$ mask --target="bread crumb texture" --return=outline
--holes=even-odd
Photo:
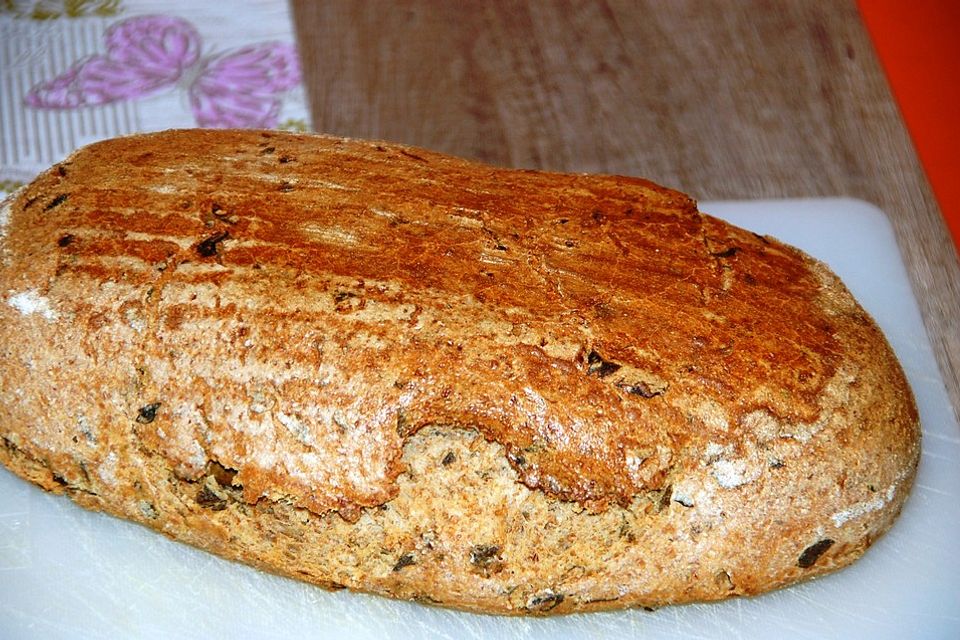
[[[503,614],[541,614],[715,600],[778,588],[849,564],[892,524],[910,489],[919,456],[919,424],[912,396],[894,355],[876,326],[829,269],[795,249],[708,217],[687,196],[640,179],[507,170],[394,144],[275,132],[191,130],[119,138],[83,148],[5,202],[0,234],[0,459],[14,472],[83,505],[129,519],[223,556],[332,589],[346,588],[464,609]]]

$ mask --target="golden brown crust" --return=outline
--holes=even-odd
[[[834,275],[800,251],[701,214],[688,197],[639,179],[505,170],[398,145],[271,132],[173,131],[108,141],[85,148],[16,194],[2,241],[0,431],[4,463],[50,489],[65,489],[83,503],[145,522],[185,541],[297,578],[489,611],[538,613],[701,600],[766,590],[848,563],[889,526],[907,494],[919,453],[917,414],[906,380],[883,336]],[[325,551],[321,559],[270,551],[278,518],[295,519],[296,536]],[[468,460],[457,478],[461,491],[436,488],[451,481],[451,463],[416,471],[439,449]],[[532,551],[548,522],[560,532],[562,550]],[[457,530],[438,523],[450,512],[462,513]],[[490,519],[504,523],[496,534],[478,534]],[[636,566],[656,567],[662,576],[651,582]],[[452,550],[466,536],[470,553]]]

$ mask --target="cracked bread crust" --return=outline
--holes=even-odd
[[[51,169],[9,201],[0,253],[0,347],[5,359],[0,394],[0,456],[15,472],[88,506],[136,520],[215,553],[331,588],[343,587],[487,612],[546,613],[698,601],[766,591],[849,564],[891,524],[907,496],[920,452],[916,408],[901,370],[879,330],[830,270],[795,249],[705,216],[688,197],[639,179],[505,170],[393,144],[271,132],[173,131],[98,142]]]

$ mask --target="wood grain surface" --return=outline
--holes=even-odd
[[[700,200],[848,196],[871,201],[890,215],[955,412],[960,405],[960,263],[853,0],[818,2],[795,0],[566,2],[326,1],[321,3],[294,1],[294,13],[315,129],[325,133],[403,142],[506,166],[639,175],[686,192]]]

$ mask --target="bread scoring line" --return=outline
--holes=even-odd
[[[904,470],[897,475],[893,483],[888,487],[884,493],[870,500],[857,503],[846,509],[834,513],[831,517],[835,527],[839,528],[849,521],[859,518],[869,513],[883,509],[888,503],[892,501],[900,484],[908,473],[908,470]]]

